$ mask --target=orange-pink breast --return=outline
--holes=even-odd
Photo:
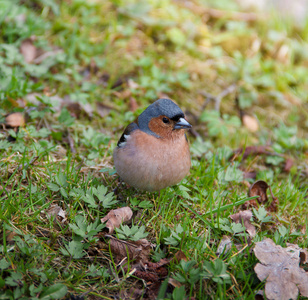
[[[191,164],[189,146],[184,135],[184,131],[171,139],[159,139],[153,136],[146,134],[139,130],[134,130],[131,134],[126,143],[123,147],[115,149],[113,154],[115,167],[117,172],[122,179],[131,186],[142,190],[151,191],[157,191],[180,182],[189,172]]]

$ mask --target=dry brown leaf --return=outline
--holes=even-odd
[[[183,284],[178,281],[172,278],[169,278],[168,281],[168,283],[172,285],[174,288],[178,288],[182,286],[182,285]]]
[[[182,250],[178,250],[180,251],[177,251],[173,259],[171,260],[174,260],[177,264],[182,260],[184,260],[186,263],[188,260],[186,256]]]
[[[110,111],[114,109],[114,108],[108,105],[104,104],[100,102],[96,102],[96,111],[101,118],[102,116],[102,118],[106,116],[110,113]]]
[[[139,84],[138,84],[132,79],[128,79],[127,84],[128,82],[128,87],[132,89],[138,89],[139,88]]]
[[[300,263],[303,264],[307,264],[308,262],[308,251],[305,249],[301,249],[300,254]]]
[[[216,253],[217,256],[219,256],[224,253],[224,254],[231,250],[232,243],[230,238],[229,237],[224,235],[221,240],[218,246]]]
[[[299,267],[301,249],[298,245],[290,244],[287,248],[283,248],[280,246],[275,244],[271,239],[268,238],[257,243],[254,249],[254,253],[261,263],[257,264],[254,269],[259,279],[262,281],[266,280],[265,289],[265,294],[268,300],[282,300],[297,299],[299,292],[303,297],[308,297],[308,274],[303,269]]]
[[[9,245],[13,245],[15,243],[14,238],[16,236],[18,236],[18,233],[14,231],[7,230],[6,233],[6,241]]]
[[[57,218],[56,219],[62,223],[63,223],[67,220],[66,216],[66,212],[59,206],[56,204],[52,204],[46,212],[46,214],[49,218],[53,216]]]
[[[131,220],[133,214],[132,210],[128,207],[124,207],[113,210],[111,210],[105,217],[101,219],[101,222],[104,223],[106,222],[106,226],[109,230],[109,232],[110,234],[114,232],[114,227],[119,228],[121,224],[127,222]]]
[[[143,239],[136,241],[129,241],[120,240],[108,235],[105,236],[110,238],[109,243],[111,251],[115,256],[115,262],[119,262],[128,257],[129,261],[133,261],[138,262],[147,263],[148,261],[152,245],[152,244],[145,239]]]
[[[257,132],[259,129],[259,125],[257,120],[253,117],[249,115],[245,114],[244,114],[242,118],[242,122],[245,127],[251,132]]]
[[[255,171],[250,171],[252,172],[247,171],[243,171],[243,175],[244,179],[255,179],[257,174],[257,172]]]
[[[79,119],[80,117],[85,115],[91,119],[93,116],[93,109],[91,105],[89,103],[83,104],[79,102],[73,102],[69,100],[63,103],[64,105],[71,114],[75,117]]]
[[[255,294],[255,298],[253,299],[258,300],[264,300],[264,294],[263,290],[261,290],[257,291],[257,293]]]
[[[275,212],[278,210],[278,198],[273,195],[271,188],[265,181],[260,180],[255,182],[251,185],[249,189],[248,194],[249,197],[258,196],[258,198],[254,199],[251,200],[243,204],[242,208],[246,209],[251,206],[254,207],[258,207],[257,203],[262,204],[266,204],[269,202],[267,194],[267,189],[269,188],[271,194],[272,200],[270,204],[266,208],[268,211]]]
[[[26,62],[26,63],[30,63],[33,62],[33,61],[37,55],[37,49],[33,42],[35,38],[32,37],[27,39],[23,40],[20,47],[20,52],[23,56]]]
[[[255,196],[259,196],[260,197],[256,198],[259,203],[264,203],[268,202],[268,198],[266,192],[268,187],[269,187],[267,183],[265,181],[259,180],[258,180],[251,185],[249,189],[248,196],[251,197]]]
[[[133,112],[137,110],[138,106],[136,99],[134,97],[130,97],[129,102],[129,110]]]
[[[135,276],[147,282],[147,287],[148,285],[149,289],[147,293],[148,297],[148,299],[155,299],[157,298],[157,294],[156,292],[156,297],[151,298],[151,293],[153,297],[154,295],[156,290],[157,293],[159,291],[154,288],[156,283],[161,283],[161,280],[166,278],[168,275],[168,271],[166,267],[166,265],[171,261],[168,259],[162,259],[157,263],[147,262],[145,265],[142,261],[137,264],[134,265],[135,273],[134,271],[134,276]],[[149,283],[153,283],[152,285]]]
[[[245,211],[241,211],[238,213],[231,215],[230,216],[230,217],[234,223],[240,223],[244,225],[248,234],[252,237],[254,237],[256,234],[256,230],[254,225],[252,225],[250,220],[252,217],[253,216],[252,211],[248,210],[243,210]]]
[[[294,160],[290,158],[287,158],[285,164],[283,171],[289,173],[294,164]]]
[[[10,127],[17,127],[24,126],[25,124],[25,119],[23,114],[19,112],[15,112],[17,113],[12,113],[6,116],[5,120],[5,124]]]

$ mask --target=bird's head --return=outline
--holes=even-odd
[[[137,120],[138,125],[141,130],[158,138],[173,138],[179,136],[184,135],[185,130],[193,127],[186,120],[183,112],[176,103],[169,99],[159,99],[145,109],[140,115]]]

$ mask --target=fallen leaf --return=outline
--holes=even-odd
[[[129,102],[129,110],[133,112],[137,110],[138,106],[136,99],[134,97],[130,97]]]
[[[289,173],[294,164],[294,160],[290,158],[287,158],[285,164],[283,171]]]
[[[243,210],[245,211],[241,211],[238,213],[231,215],[230,216],[233,222],[238,223],[240,223],[244,225],[248,234],[252,237],[254,237],[256,234],[256,230],[254,225],[252,225],[250,219],[251,219],[253,215],[252,211],[248,210]]]
[[[23,14],[19,14],[15,16],[15,21],[21,25],[23,25],[25,23],[26,19],[27,19],[26,14],[22,13]]]
[[[266,192],[269,186],[268,185],[265,181],[259,180],[258,180],[251,185],[249,189],[248,196],[251,197],[255,196],[259,196],[260,197],[256,198],[259,203],[264,203],[268,202],[268,198]]]
[[[268,211],[275,212],[278,210],[278,198],[273,195],[271,188],[265,181],[260,180],[255,182],[250,186],[248,193],[248,196],[251,197],[256,196],[260,196],[257,198],[249,201],[245,203],[244,203],[242,207],[246,209],[250,206],[254,207],[258,207],[257,201],[260,204],[267,204],[269,201],[267,195],[267,189],[269,189],[271,194],[272,200],[270,204],[266,208]]]
[[[6,241],[9,245],[13,245],[15,242],[14,237],[19,235],[18,234],[18,233],[13,231],[7,230],[6,233]]]
[[[283,248],[280,246],[275,244],[271,239],[268,238],[260,242],[257,242],[255,247],[254,252],[260,263],[257,264],[254,269],[259,279],[262,281],[266,280],[265,287],[265,294],[268,300],[282,300],[297,299],[299,293],[304,297],[308,297],[308,274],[303,269],[299,267],[301,249],[298,245],[290,244],[287,248]]]
[[[168,283],[172,285],[174,288],[178,288],[182,286],[182,285],[183,284],[178,281],[172,278],[169,278],[168,281]]]
[[[224,235],[221,240],[218,246],[216,253],[217,256],[219,256],[224,253],[224,254],[231,250],[232,243],[230,238],[229,237]]]
[[[261,203],[261,202],[257,200],[261,197],[256,198],[258,199],[253,199],[246,202],[242,205],[242,208],[246,210],[247,209],[250,207],[253,207],[258,208],[259,204],[257,203]],[[256,182],[254,183],[253,184],[249,186],[248,195],[250,195],[250,192],[253,186]],[[252,191],[257,191],[257,189],[256,189]],[[253,195],[256,196],[261,196],[259,195]],[[266,192],[265,190],[265,194],[266,196]],[[257,188],[257,185],[256,186]]]
[[[122,261],[123,259],[128,258],[130,262],[133,261],[136,263],[142,262],[143,264],[148,262],[152,245],[152,244],[145,239],[143,239],[136,241],[126,241],[118,239],[108,235],[104,236],[106,237],[110,237],[109,242],[111,252],[115,255],[115,261],[118,262]]]
[[[278,61],[279,60],[281,62],[286,64],[290,59],[290,47],[288,45],[284,44],[279,48],[279,49],[276,55]]]
[[[122,207],[122,208],[111,210],[105,217],[101,219],[101,222],[104,223],[106,222],[106,226],[109,230],[109,232],[110,234],[114,232],[114,227],[119,228],[121,224],[127,222],[131,220],[133,214],[132,210],[128,207]]]
[[[5,124],[10,127],[14,127],[12,128],[23,126],[25,125],[25,119],[23,114],[19,112],[15,112],[17,113],[12,113],[6,116],[5,120]]]
[[[242,122],[245,127],[251,132],[257,132],[259,129],[259,124],[257,120],[253,117],[249,115],[245,114],[242,117]]]
[[[37,55],[37,49],[33,42],[35,39],[35,37],[31,37],[22,41],[20,48],[20,52],[23,56],[25,60],[26,63],[30,63],[33,62],[33,61]]]
[[[81,116],[86,115],[90,120],[93,116],[93,109],[91,105],[89,103],[83,104],[79,102],[65,101],[63,107],[64,105],[67,109],[72,115],[73,116],[79,119]]]
[[[108,105],[104,104],[100,102],[96,102],[96,111],[101,118],[102,116],[102,118],[106,116],[110,113],[110,111],[114,109],[114,108]]]
[[[132,89],[138,89],[139,88],[139,84],[138,84],[132,79],[128,79],[127,84],[128,82],[128,87]]]
[[[246,179],[255,179],[256,177],[257,172],[255,171],[247,172],[249,171],[243,171],[243,178]]]
[[[52,216],[56,217],[56,219],[62,223],[63,223],[67,220],[66,216],[66,212],[59,206],[56,204],[52,204],[46,212],[46,214],[50,219]]]
[[[186,256],[182,250],[178,250],[180,251],[177,251],[173,259],[171,260],[174,261],[178,264],[181,260],[183,260],[187,262],[188,260]]]
[[[259,290],[255,295],[255,300],[264,300],[264,292],[261,290]]]
[[[308,251],[305,249],[301,249],[300,254],[300,263],[303,264],[307,264],[308,262]]]

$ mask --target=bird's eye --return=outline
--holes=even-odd
[[[165,117],[162,119],[164,123],[169,123],[169,119]]]

